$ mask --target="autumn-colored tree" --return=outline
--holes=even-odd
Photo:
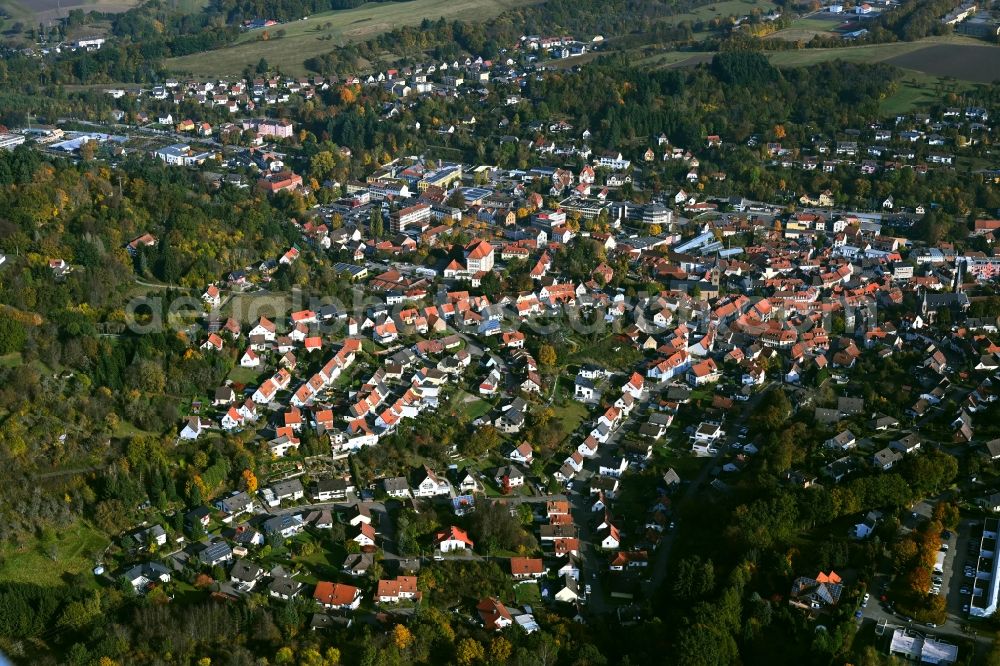
[[[411,632],[405,625],[397,624],[394,628],[392,634],[393,638],[393,642],[398,649],[405,650],[413,644],[413,637]]]
[[[485,659],[485,652],[481,643],[471,638],[464,638],[456,645],[456,661],[461,666],[469,666],[481,662]]]
[[[512,652],[512,645],[507,639],[501,636],[496,638],[491,641],[489,649],[489,658],[492,663],[502,665],[507,663],[511,656]]]
[[[662,233],[662,227],[658,224],[651,224],[649,228],[649,233],[654,236],[657,236]]]
[[[774,135],[776,139],[780,140],[786,137],[786,131],[783,125],[779,124],[774,126]]]
[[[194,586],[199,589],[204,589],[210,586],[214,583],[214,579],[210,576],[204,573],[197,576],[194,582]]]
[[[906,584],[909,591],[915,595],[921,596],[926,595],[931,585],[931,574],[930,569],[925,566],[915,566],[908,574],[906,578]]]
[[[292,664],[294,661],[294,653],[290,647],[285,646],[279,649],[275,655],[275,659],[274,660],[276,664]]]
[[[946,527],[950,529],[955,529],[960,519],[958,507],[954,504],[949,502],[939,502],[935,507],[933,513],[933,519],[940,522]]]
[[[539,355],[539,361],[543,366],[552,367],[557,363],[557,355],[555,349],[550,345],[542,345],[539,350],[538,357]]]
[[[249,469],[245,469],[242,473],[241,480],[244,489],[247,493],[254,494],[258,489],[258,480],[254,473]]]
[[[357,97],[355,92],[350,86],[345,86],[341,88],[339,95],[341,103],[347,105],[352,104],[356,101]]]

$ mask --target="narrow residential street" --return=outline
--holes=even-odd
[[[713,468],[719,465],[721,459],[731,451],[730,444],[736,441],[738,430],[744,426],[763,398],[774,386],[776,382],[768,382],[745,403],[740,415],[728,428],[726,442],[717,447],[717,453],[706,461],[695,478],[688,482],[676,505],[686,505],[693,501],[705,484]],[[645,587],[648,596],[665,582],[671,551],[677,535],[676,531],[665,537],[655,555],[649,579]]]

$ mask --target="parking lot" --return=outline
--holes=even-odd
[[[954,547],[954,557],[951,558],[954,568],[955,581],[947,597],[949,615],[953,616],[964,622],[968,615],[968,606],[975,577],[966,573],[966,567],[970,565],[975,568],[979,552],[979,537],[981,533],[980,526],[969,521],[963,521],[959,528]]]

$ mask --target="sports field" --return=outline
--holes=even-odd
[[[272,68],[279,67],[285,74],[300,75],[305,73],[303,62],[308,58],[327,53],[343,43],[362,41],[400,26],[419,24],[425,18],[436,20],[442,17],[446,19],[486,20],[510,9],[534,3],[539,0],[412,0],[408,2],[369,3],[354,9],[325,12],[268,29],[270,40],[262,41],[263,30],[252,31],[242,36],[238,42],[230,47],[169,59],[166,66],[173,72],[205,76],[239,75],[247,65],[256,65],[263,57]],[[283,37],[276,37],[283,30]]]

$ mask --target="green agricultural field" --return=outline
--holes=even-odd
[[[124,12],[140,4],[140,0],[67,0],[63,2],[56,0],[0,0],[0,12],[16,20],[29,20],[34,23],[49,21],[67,17],[69,10],[80,9],[85,12],[94,11],[105,13],[119,13]]]
[[[986,45],[981,41],[960,36],[928,37],[912,42],[902,42],[814,49],[808,48],[772,52],[767,55],[771,63],[779,67],[802,67],[837,60],[855,63],[887,62],[902,68],[908,76],[914,75],[923,83],[931,84],[948,76],[965,81],[984,81],[1000,60],[1000,47]],[[712,61],[713,52],[669,51],[639,60],[637,64],[657,68],[686,67]]]
[[[983,46],[981,41],[957,36],[933,37],[911,42],[902,42],[820,49],[800,49],[771,53],[769,58],[773,65],[783,67],[806,66],[836,60],[859,63],[880,62],[940,44],[971,45]]]
[[[538,2],[534,0],[412,0],[408,2],[367,4],[354,9],[325,12],[269,29],[270,40],[261,41],[264,31],[254,31],[243,35],[237,43],[226,48],[169,59],[166,65],[171,71],[206,76],[237,75],[247,66],[256,65],[263,57],[272,68],[276,67],[286,74],[299,75],[306,73],[303,63],[308,58],[324,54],[345,43],[363,41],[400,26],[416,25],[426,18],[435,20],[439,18],[481,20],[491,18],[509,9]],[[284,30],[283,37],[277,38],[278,30]]]
[[[838,20],[803,18],[792,20],[790,27],[776,32],[768,36],[769,39],[781,39],[787,41],[810,41],[815,35],[828,36],[836,36],[832,31],[842,23]]]
[[[775,3],[765,0],[724,0],[724,1],[701,6],[689,12],[678,14],[670,18],[669,22],[676,24],[686,21],[692,22],[701,21],[707,21],[717,18],[736,17],[748,15],[752,10],[757,9],[766,14],[777,8]]]
[[[0,580],[30,583],[46,586],[55,586],[65,584],[61,577],[65,574],[78,574],[90,572],[108,544],[108,540],[95,529],[81,521],[70,527],[32,540],[22,545],[7,543],[0,547]]]
[[[637,65],[655,68],[665,68],[690,66],[702,62],[709,62],[715,53],[713,52],[668,51],[638,61]]]

